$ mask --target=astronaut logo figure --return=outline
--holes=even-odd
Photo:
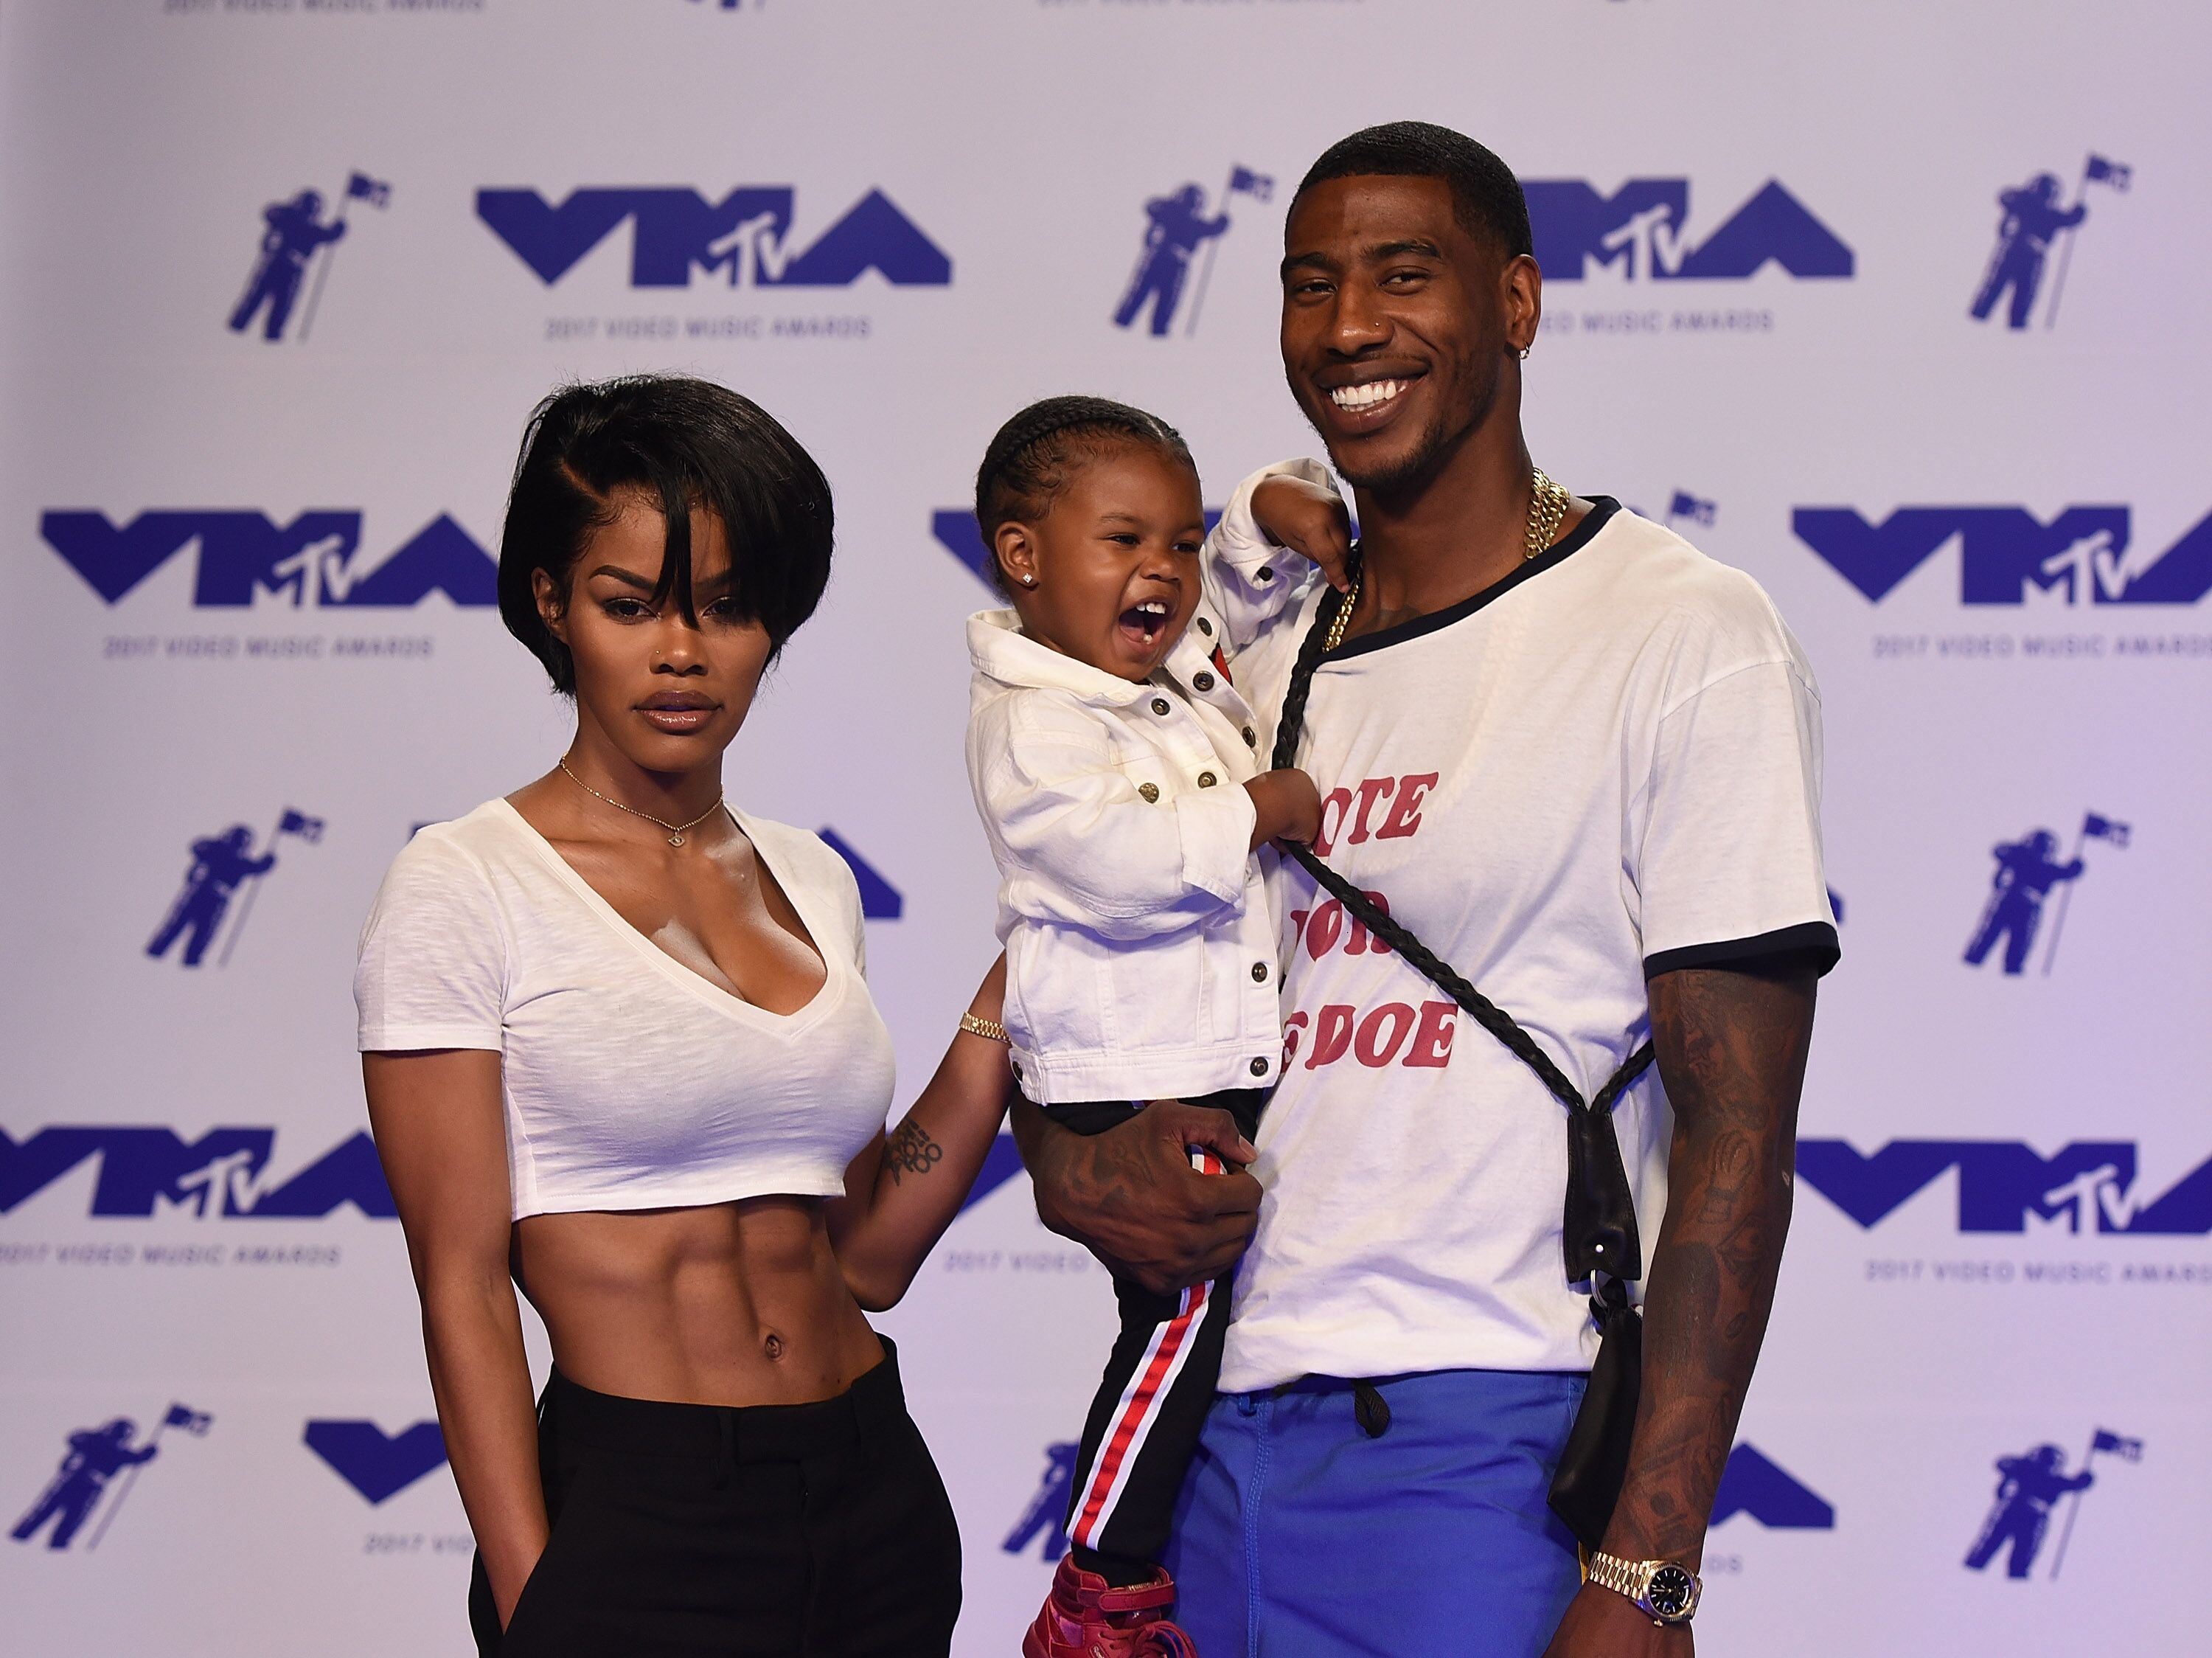
[[[2052,1509],[2061,1496],[2088,1488],[2095,1477],[2086,1467],[2072,1476],[2063,1473],[2064,1454],[2057,1446],[2045,1443],[2021,1457],[2002,1457],[1995,1465],[2001,1476],[1991,1512],[1964,1562],[1966,1568],[1983,1571],[2008,1545],[2007,1576],[2016,1580],[2028,1577],[2046,1533]]]
[[[1079,1447],[1074,1442],[1059,1442],[1046,1448],[1047,1466],[1038,1490],[1000,1545],[1006,1553],[1019,1555],[1038,1535],[1043,1538],[1042,1558],[1054,1563],[1068,1551],[1068,1541],[1064,1529]]]
[[[250,327],[256,313],[266,309],[262,337],[271,342],[281,340],[302,285],[310,258],[326,244],[343,237],[348,228],[342,216],[325,224],[320,219],[323,200],[319,192],[307,188],[288,201],[274,203],[264,210],[265,226],[257,263],[245,293],[228,321],[233,332],[244,332]]]
[[[198,839],[191,845],[192,860],[181,890],[164,922],[145,948],[149,957],[162,958],[179,938],[183,937],[182,966],[197,969],[222,924],[235,891],[243,881],[267,873],[276,863],[274,852],[257,856],[252,852],[252,831],[242,824],[234,826],[222,835]]]
[[[108,1481],[124,1469],[145,1463],[158,1454],[155,1442],[132,1447],[137,1425],[129,1418],[117,1417],[101,1428],[75,1432],[69,1436],[69,1450],[52,1480],[9,1533],[15,1541],[27,1542],[51,1519],[54,1522],[46,1545],[52,1550],[66,1550],[106,1491]]]
[[[245,333],[258,313],[264,313],[262,338],[270,343],[282,340],[315,256],[348,234],[347,210],[356,200],[381,210],[390,205],[392,185],[357,171],[351,174],[332,219],[323,222],[324,196],[313,188],[303,189],[290,199],[270,204],[264,210],[264,225],[255,264],[244,292],[228,322],[232,332]],[[306,338],[328,269],[327,258],[322,263],[301,323],[299,338]]]
[[[2039,923],[2045,899],[2056,885],[2079,878],[2085,867],[2080,856],[2063,864],[2057,862],[2057,838],[2048,829],[2037,829],[2019,842],[2000,844],[1991,850],[1997,863],[1988,902],[1979,925],[1964,954],[1968,965],[1980,966],[2001,937],[2005,941],[2003,971],[2011,976],[2022,973]]]
[[[1197,183],[1188,183],[1171,195],[1155,198],[1146,204],[1146,228],[1129,285],[1113,317],[1117,327],[1130,328],[1150,304],[1149,332],[1156,338],[1170,334],[1181,305],[1194,257],[1202,247],[1207,256],[1206,272],[1201,274],[1188,316],[1186,334],[1194,329],[1213,253],[1231,222],[1226,210],[1230,198],[1242,192],[1264,203],[1272,198],[1274,179],[1241,165],[1233,167],[1219,195],[1223,210],[1210,216],[1206,211],[1206,194]]]
[[[2086,160],[2072,206],[2063,204],[2060,179],[2051,173],[2039,173],[2021,187],[2001,191],[1997,198],[2002,210],[1995,249],[1970,311],[1974,320],[1986,320],[2008,291],[2010,298],[2007,320],[2012,330],[2027,329],[2052,250],[2063,237],[2065,241],[2045,308],[2045,326],[2055,326],[2073,241],[2070,233],[2086,219],[2087,186],[2094,182],[2123,193],[2131,188],[2132,168],[2094,153]]]
[[[161,959],[181,936],[185,941],[180,960],[185,968],[198,968],[222,925],[240,888],[265,875],[276,865],[276,844],[283,835],[295,835],[312,844],[320,841],[325,820],[287,807],[269,837],[267,851],[255,855],[253,832],[245,824],[235,825],[221,835],[194,840],[184,885],[167,917],[145,948],[149,958]],[[225,966],[252,906],[250,888],[218,963]]]

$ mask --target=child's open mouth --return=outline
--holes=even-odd
[[[1125,636],[1141,649],[1149,649],[1154,644],[1169,623],[1170,613],[1167,601],[1161,600],[1149,600],[1125,610],[1120,616],[1119,624]]]

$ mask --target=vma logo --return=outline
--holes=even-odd
[[[1689,235],[1690,180],[1632,178],[1609,196],[1579,179],[1525,181],[1534,253],[1548,282],[1581,282],[1601,266],[1630,281],[1745,280],[1771,262],[1798,278],[1846,278],[1855,275],[1854,251],[1778,181],[1770,180],[1701,241]]]
[[[442,1466],[448,1459],[440,1428],[434,1418],[419,1421],[396,1435],[387,1435],[376,1423],[364,1419],[314,1419],[306,1423],[302,1442],[372,1505],[379,1504]]]
[[[47,544],[111,606],[118,602],[171,559],[189,552],[194,569],[193,606],[201,608],[252,607],[264,594],[287,598],[295,607],[406,608],[437,592],[465,608],[490,607],[496,603],[496,565],[490,555],[450,516],[442,514],[380,560],[357,564],[363,516],[360,510],[307,510],[282,526],[260,512],[236,510],[154,510],[141,513],[120,527],[100,511],[70,509],[42,513],[40,529]]]
[[[2001,191],[1997,199],[2002,210],[1996,244],[1969,312],[1974,320],[1984,321],[2008,294],[2008,323],[2013,330],[2027,329],[2054,245],[2061,245],[2044,326],[2055,327],[2076,229],[2087,216],[2087,185],[2099,182],[2123,193],[2130,187],[2133,168],[2094,153],[2087,157],[2071,204],[2062,204],[2060,182],[2055,174],[2039,174],[2018,188]]]
[[[1957,1227],[1961,1233],[2010,1234],[2063,1229],[2074,1234],[2212,1235],[2212,1157],[2153,1198],[2136,1196],[2137,1147],[2128,1142],[2072,1142],[2047,1159],[2024,1143],[1997,1141],[1893,1140],[1869,1155],[1842,1139],[1800,1139],[1797,1173],[1863,1228],[1871,1228],[1944,1174],[1957,1170]]]
[[[1879,603],[1923,564],[1954,544],[1959,552],[1961,603],[1978,606],[2021,606],[2033,590],[2067,605],[2189,605],[2212,591],[2212,515],[2209,515],[2163,551],[2144,555],[2132,546],[2131,512],[2126,505],[2069,506],[2046,523],[2019,506],[1911,506],[1898,508],[1877,525],[1850,508],[1797,508],[1791,517],[1795,534],[1869,600]]]
[[[358,171],[353,172],[331,221],[321,220],[323,199],[319,191],[305,188],[289,199],[270,204],[264,210],[264,229],[246,285],[228,322],[232,332],[245,333],[260,314],[264,341],[281,341],[312,266],[315,274],[296,337],[302,343],[307,338],[336,254],[335,244],[348,233],[348,209],[357,200],[381,210],[389,205],[392,186]]]
[[[147,956],[161,960],[181,937],[180,963],[185,968],[198,968],[214,937],[221,931],[234,898],[242,888],[246,895],[216,963],[226,967],[250,912],[260,879],[276,867],[277,845],[283,836],[295,836],[311,844],[320,842],[325,821],[287,807],[269,832],[261,851],[256,851],[252,828],[237,823],[222,833],[193,840],[183,887],[146,948]]]
[[[51,1125],[19,1142],[0,1129],[0,1216],[9,1212],[95,1156],[100,1167],[88,1213],[94,1217],[145,1217],[185,1214],[198,1218],[320,1218],[349,1202],[368,1218],[396,1218],[397,1211],[368,1133],[359,1131],[307,1167],[280,1182],[267,1175],[276,1131],[271,1128],[217,1127],[189,1142],[167,1128],[125,1125]]]
[[[633,229],[630,283],[633,288],[684,288],[699,271],[733,287],[817,288],[849,286],[872,269],[894,286],[943,286],[951,283],[951,260],[883,192],[872,189],[808,247],[795,249],[789,242],[795,191],[787,186],[740,186],[715,202],[684,187],[590,187],[576,189],[556,206],[534,189],[489,188],[477,192],[477,214],[545,285],[556,283],[625,222]]]
[[[1748,1442],[1739,1442],[1731,1451],[1723,1472],[1711,1524],[1716,1527],[1742,1513],[1768,1529],[1833,1529],[1836,1522],[1833,1505]]]

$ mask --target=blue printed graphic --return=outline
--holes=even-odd
[[[2004,942],[2003,972],[2009,976],[2023,973],[2041,920],[2045,903],[2054,888],[2063,887],[2041,972],[2047,977],[2052,969],[2073,884],[2085,874],[2082,848],[2090,838],[2106,839],[2122,850],[2130,843],[2131,826],[2092,813],[2085,814],[2071,856],[2062,863],[2056,856],[2058,838],[2049,829],[2037,828],[2016,842],[2001,843],[1991,849],[1996,863],[1988,901],[1963,956],[1966,965],[1979,966],[2001,939]]]
[[[2147,558],[2133,556],[2130,509],[2124,505],[2069,506],[2047,522],[2020,506],[1900,506],[1877,525],[1851,508],[1814,507],[1795,509],[1791,522],[1796,536],[1870,601],[1879,602],[1940,550],[1955,541],[1959,548],[1961,603],[1979,606],[2022,606],[2032,587],[2042,594],[2062,593],[2068,605],[2185,605],[2196,603],[2212,589],[2212,515],[2209,515],[2162,552]]]
[[[119,527],[103,512],[69,509],[42,513],[40,529],[44,539],[107,604],[115,605],[170,560],[191,549],[194,568],[193,606],[202,608],[251,607],[261,595],[283,596],[296,607],[403,608],[440,593],[459,607],[489,607],[496,603],[496,565],[490,555],[450,516],[441,514],[380,562],[357,564],[364,516],[360,510],[306,510],[283,525],[261,512],[238,510],[145,510]]]
[[[1716,1527],[1742,1513],[1769,1529],[1833,1529],[1836,1514],[1832,1505],[1747,1442],[1735,1445],[1724,1467],[1711,1523]]]
[[[268,1173],[276,1134],[272,1128],[216,1127],[187,1142],[171,1129],[138,1125],[66,1125],[41,1127],[19,1142],[0,1128],[0,1216],[10,1212],[93,1158],[99,1165],[88,1213],[94,1217],[147,1217],[182,1214],[197,1218],[308,1219],[324,1217],[347,1203],[368,1218],[396,1219],[397,1211],[368,1133],[359,1131],[285,1179],[271,1179]]]
[[[2057,1577],[2084,1491],[2095,1483],[2090,1465],[2098,1454],[2110,1454],[2131,1463],[2142,1460],[2143,1442],[2098,1428],[2075,1472],[2066,1472],[2064,1454],[2056,1444],[2044,1443],[2021,1455],[1999,1457],[1995,1465],[2000,1476],[1992,1508],[1963,1563],[1971,1570],[1984,1571],[2001,1552],[2006,1554],[2006,1576],[2016,1580],[2027,1580],[2042,1549],[2054,1511],[2061,1502],[2071,1498],[2048,1576]]]
[[[1681,178],[1631,179],[1608,196],[1583,180],[1538,180],[1524,181],[1536,259],[1547,282],[1583,281],[1596,267],[1607,267],[1629,281],[1745,280],[1771,262],[1797,278],[1845,278],[1855,275],[1854,251],[1777,180],[1770,180],[1701,241],[1689,237],[1690,180]]]
[[[15,1542],[27,1543],[51,1521],[46,1547],[56,1551],[69,1549],[88,1519],[109,1496],[111,1480],[115,1482],[112,1498],[85,1544],[88,1551],[96,1549],[129,1494],[141,1468],[158,1456],[162,1434],[172,1426],[199,1437],[208,1433],[211,1417],[173,1403],[143,1444],[132,1445],[137,1425],[129,1417],[115,1417],[101,1427],[76,1431],[67,1436],[68,1449],[53,1478],[9,1533]]]
[[[2045,314],[2046,329],[2056,325],[2074,233],[2087,217],[2087,186],[2096,181],[2124,193],[2130,186],[2133,168],[2093,154],[2087,160],[2071,204],[2062,203],[2060,180],[2053,174],[2039,173],[2020,187],[2002,191],[1997,198],[2002,211],[1994,249],[1969,311],[1974,320],[1985,320],[2008,295],[2007,321],[2013,330],[2027,329],[2052,248],[2061,237],[2065,238]]]
[[[1034,1539],[1042,1538],[1038,1557],[1048,1563],[1055,1563],[1068,1552],[1069,1543],[1064,1527],[1079,1447],[1076,1442],[1055,1442],[1045,1448],[1046,1466],[1037,1490],[1001,1543],[1003,1552],[1020,1556]]]
[[[302,1442],[371,1504],[377,1505],[438,1469],[447,1462],[447,1450],[436,1420],[421,1420],[396,1435],[388,1435],[375,1423],[363,1419],[318,1419],[307,1422]]]
[[[556,206],[533,188],[486,188],[477,192],[477,214],[545,285],[553,285],[627,221],[632,229],[631,287],[687,288],[696,271],[719,277],[729,286],[811,288],[848,286],[872,270],[896,286],[943,286],[951,283],[951,259],[880,190],[872,190],[802,252],[788,245],[795,196],[793,186],[740,186],[715,202],[684,187],[590,187],[576,189]]]
[[[251,911],[258,881],[276,866],[276,845],[282,836],[295,835],[312,844],[320,841],[325,820],[286,808],[264,844],[267,850],[256,854],[252,831],[244,824],[235,825],[222,834],[197,839],[191,844],[191,861],[179,893],[146,948],[148,956],[161,960],[181,937],[181,966],[198,968],[222,925],[234,897],[243,886],[247,893],[218,959],[218,966],[227,966]]]
[[[1023,1170],[1019,1150],[1012,1133],[1001,1131],[990,1148],[975,1179],[962,1204],[962,1212],[973,1207]]]
[[[1717,521],[1717,504],[1714,501],[1700,497],[1677,489],[1672,495],[1666,521],[1670,528],[1681,522],[1690,522],[1706,527],[1712,527]]]
[[[246,333],[259,313],[263,321],[262,338],[270,343],[282,339],[312,263],[315,269],[315,283],[300,320],[299,339],[307,340],[336,251],[334,245],[348,233],[347,210],[355,200],[381,210],[389,205],[392,186],[357,171],[352,174],[331,222],[321,221],[323,198],[318,191],[305,188],[290,199],[270,204],[264,211],[264,224],[255,262],[242,295],[228,321],[232,332]]]
[[[1233,167],[1219,195],[1217,211],[1207,213],[1206,192],[1198,183],[1187,183],[1173,194],[1153,198],[1146,204],[1146,225],[1132,277],[1113,318],[1116,326],[1127,330],[1150,306],[1149,332],[1156,338],[1170,333],[1194,256],[1203,246],[1206,256],[1185,327],[1186,335],[1194,332],[1219,239],[1231,228],[1228,210],[1231,197],[1243,192],[1263,203],[1272,199],[1273,179],[1240,165]]]
[[[854,875],[860,891],[863,917],[866,919],[897,920],[903,912],[902,895],[889,881],[831,828],[825,826],[817,832],[823,842],[848,864]]]
[[[1798,1141],[1797,1173],[1864,1229],[1875,1226],[1948,1173],[1957,1172],[1957,1227],[1963,1233],[2019,1234],[2027,1231],[2031,1216],[2045,1229],[2060,1226],[2075,1234],[2196,1235],[2212,1234],[2212,1157],[2152,1199],[2136,1198],[2137,1146],[2132,1142],[2072,1142],[2047,1157],[2021,1143],[1990,1140],[1897,1140],[1867,1155],[1843,1139],[1807,1138]]]

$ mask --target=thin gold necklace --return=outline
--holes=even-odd
[[[685,844],[685,834],[722,807],[725,795],[719,792],[715,802],[705,811],[686,823],[674,824],[611,799],[583,782],[566,764],[565,759],[556,760],[557,767],[581,789],[605,804],[651,822],[668,832],[668,844],[679,848]]]
[[[1532,493],[1524,538],[1524,563],[1534,559],[1549,549],[1567,510],[1571,497],[1539,468],[1532,468]],[[1364,577],[1364,563],[1354,570],[1352,582],[1331,623],[1325,640],[1324,653],[1334,651],[1341,643],[1361,593]]]

